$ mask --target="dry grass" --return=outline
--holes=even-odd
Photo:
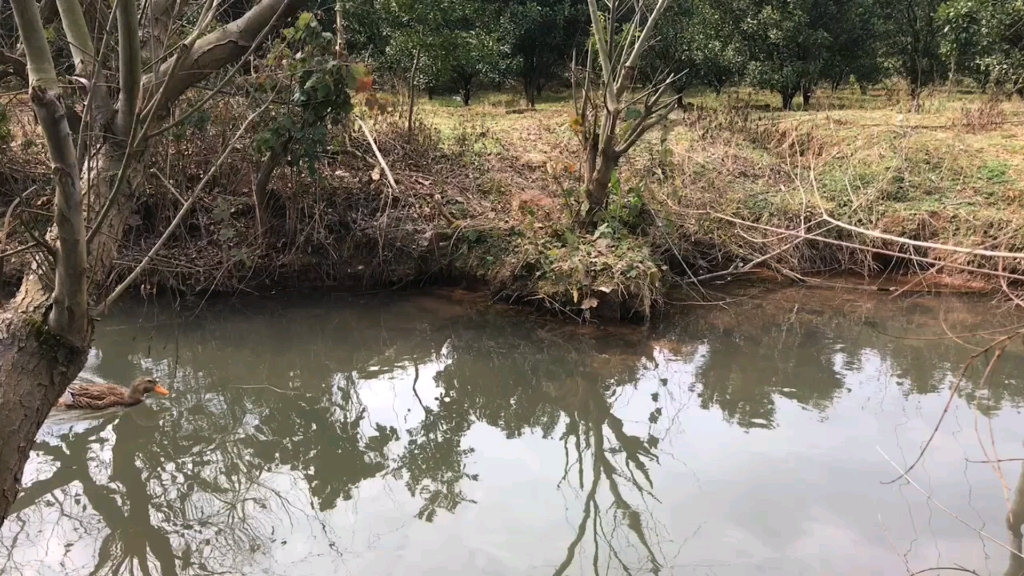
[[[718,97],[699,93],[688,98],[694,109],[674,115],[668,131],[652,134],[624,161],[620,173],[625,185],[642,186],[649,206],[667,234],[648,231],[648,244],[655,261],[669,263],[678,276],[709,274],[780,252],[757,266],[785,274],[815,275],[839,271],[855,271],[870,275],[933,269],[934,265],[913,265],[899,254],[927,257],[949,264],[942,271],[946,277],[956,272],[953,265],[993,267],[998,264],[975,257],[905,247],[813,223],[824,213],[858,226],[924,241],[1010,251],[1024,250],[1020,229],[1024,222],[1024,104],[939,89],[923,98],[920,113],[912,114],[897,89],[864,95],[850,91],[819,94],[808,111],[780,112],[772,95],[743,89]],[[466,109],[426,103],[421,114],[443,131],[452,126],[481,125],[500,146],[500,152],[538,170],[571,172],[578,148],[568,127],[573,110],[567,98],[549,101],[530,114],[507,114],[504,105],[488,103],[485,97],[483,104]],[[793,243],[795,237],[714,217],[712,213],[773,228],[818,233],[829,239],[894,252],[887,256],[853,247],[809,241]],[[551,202],[560,202],[565,189],[549,190]],[[1020,265],[1002,264],[1007,272],[1020,273]]]

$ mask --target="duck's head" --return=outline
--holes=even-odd
[[[152,377],[147,376],[136,379],[131,388],[132,395],[141,396],[150,393],[155,393],[164,396],[169,395],[169,391],[160,385],[156,379]]]

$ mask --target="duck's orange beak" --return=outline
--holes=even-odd
[[[152,391],[163,396],[167,396],[171,393],[168,390],[159,385],[157,385]]]

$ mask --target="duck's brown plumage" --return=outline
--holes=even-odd
[[[73,383],[69,385],[64,395],[58,400],[57,405],[65,408],[99,410],[119,406],[133,406],[143,402],[147,393],[154,392],[165,396],[170,393],[158,384],[156,380],[150,377],[144,377],[136,380],[130,389],[114,384]]]

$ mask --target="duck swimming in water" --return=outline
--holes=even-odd
[[[137,378],[129,389],[115,384],[72,383],[61,398],[57,402],[56,406],[72,409],[79,409],[100,410],[117,406],[133,406],[141,403],[145,400],[145,395],[152,392],[164,396],[169,395],[169,391],[160,385],[155,378],[147,377]]]

